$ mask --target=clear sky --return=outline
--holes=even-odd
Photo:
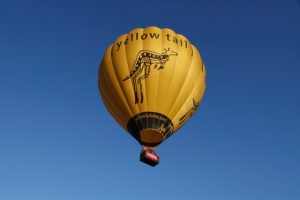
[[[233,0],[133,1],[103,1],[99,0],[47,1],[26,1],[0,0],[0,200],[131,200],[135,199],[156,200],[300,200],[300,6],[300,0]],[[192,119],[176,134],[159,147],[158,151],[162,162],[153,168],[139,162],[140,147],[136,141],[123,131],[106,111],[98,93],[97,82],[98,67],[106,47],[120,35],[138,27],[145,27],[153,25],[163,28],[168,27],[186,36],[200,51],[207,68],[207,89],[202,104]]]

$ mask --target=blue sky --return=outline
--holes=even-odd
[[[200,200],[300,200],[300,77],[300,0],[250,0],[162,1],[55,1],[10,1],[0,0],[0,200],[51,200],[146,199]],[[162,162],[154,169],[138,161],[140,149],[136,141],[123,131],[107,113],[99,96],[97,85],[98,66],[105,50],[119,35],[137,27],[146,27],[151,25],[170,28],[184,35],[199,49],[207,67],[207,90],[199,110],[189,123],[160,147],[158,151]]]

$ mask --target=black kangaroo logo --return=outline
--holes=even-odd
[[[183,125],[184,121],[185,122],[192,117],[192,116],[196,111],[199,106],[200,102],[196,102],[194,98],[193,99],[193,107],[189,110],[188,110],[186,114],[185,114],[179,119],[180,123],[179,124],[180,126]]]
[[[140,89],[140,94],[141,100],[140,98],[140,103],[144,103],[143,102],[142,79],[146,79],[149,76],[150,72],[151,66],[154,66],[154,69],[161,70],[159,69],[164,69],[164,65],[168,60],[171,55],[177,56],[179,54],[169,48],[168,49],[164,49],[164,52],[160,54],[161,53],[156,53],[151,51],[143,50],[139,51],[139,52],[131,70],[130,69],[130,74],[124,79],[122,80],[124,81],[128,80],[130,78],[132,79],[132,83],[134,88],[135,98],[135,104],[137,104],[139,100],[137,92],[137,84],[136,80],[138,80],[138,82]]]

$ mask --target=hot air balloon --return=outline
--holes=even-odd
[[[140,155],[140,160],[145,163],[154,166],[158,164],[160,158],[155,152],[156,148],[185,124],[196,111],[203,97],[206,85],[205,77],[206,73],[205,66],[197,49],[189,42],[187,38],[167,28],[162,29],[152,26],[143,29],[139,28],[133,30],[121,36],[111,45],[106,50],[99,68],[99,78],[98,85],[101,96],[105,106],[109,112],[118,123],[122,127],[142,146],[142,151]]]

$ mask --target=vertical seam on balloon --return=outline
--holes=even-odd
[[[102,92],[100,92],[103,99],[104,104],[107,110],[111,112],[111,114],[112,114],[116,117],[112,117],[115,118],[115,119],[123,128],[123,124],[125,124],[124,122],[118,113],[117,113],[112,109],[112,105],[110,104],[109,97],[108,99],[106,94],[105,96],[105,93],[101,91]]]
[[[112,49],[112,47],[109,53],[108,51],[109,55],[109,61],[112,67],[113,74],[112,72],[112,74],[116,80],[118,84],[117,85],[117,86],[121,92],[120,95],[121,96],[124,98],[125,102],[124,104],[119,100],[121,99],[117,98],[116,97],[117,101],[121,102],[120,103],[121,108],[122,106],[126,106],[128,108],[124,110],[130,115],[128,116],[132,116],[133,114],[129,105],[128,105],[126,96],[125,96],[121,86],[119,83],[118,77],[117,77],[115,68],[114,66],[112,56],[111,58],[112,52],[111,53]]]
[[[128,70],[128,74],[132,73],[131,72],[131,68],[128,63],[127,49],[127,45],[125,45],[125,54],[127,65],[126,65]],[[130,86],[132,90],[134,90],[133,87],[132,82],[132,78],[130,78],[131,83]],[[137,107],[136,105],[138,112],[139,114],[140,112],[138,105]],[[126,37],[128,37],[128,32],[127,35]]]
[[[111,84],[108,84],[112,82],[107,79],[108,75],[106,69],[103,68],[102,70],[104,75],[105,73],[106,75],[107,76],[103,75],[102,79],[104,83],[106,83],[108,89],[112,90]],[[118,106],[122,106],[122,103],[119,98],[116,98],[116,96],[114,92],[110,93],[112,94],[113,98],[115,98],[115,102],[118,103]],[[125,110],[127,109],[121,111],[123,112],[120,113],[129,112]],[[113,109],[111,109],[115,111],[113,112],[117,112]],[[121,120],[124,121],[125,123],[125,120]]]
[[[143,100],[144,102],[140,104],[137,105],[141,106],[140,105],[142,106],[142,104],[145,104],[146,110],[145,108],[146,113],[148,111],[147,106],[148,108],[147,104],[147,100],[146,95],[147,97],[146,93],[147,95],[146,81],[144,81],[145,84],[144,85],[145,91],[143,93]],[[142,50],[144,50],[144,40],[142,40]],[[142,122],[143,130],[145,128]],[[142,36],[144,34],[144,30],[146,29],[143,29],[143,31]],[[147,118],[147,124],[148,122],[148,116]],[[143,87],[142,88],[143,90]],[[141,94],[141,91],[140,92]]]
[[[128,74],[130,74],[131,69],[129,65],[128,64],[127,48],[127,45],[125,45],[125,53],[127,65],[128,70]],[[134,90],[133,87],[132,83],[132,79],[129,81],[131,81],[131,85],[130,83],[132,90]],[[141,112],[140,111],[139,106],[136,106],[138,111],[138,113],[137,114]],[[138,128],[139,127],[140,127],[138,123],[134,120],[134,121]],[[127,32],[126,39],[128,37],[128,33]],[[136,115],[135,113],[135,115],[131,116],[134,117]]]
[[[180,107],[184,106],[186,103],[186,102],[191,96],[194,91],[194,90],[196,87],[196,82],[197,84],[199,80],[199,84],[201,84],[199,92],[200,91],[202,90],[202,93],[199,95],[201,96],[199,100],[199,106],[200,104],[202,99],[205,91],[205,78],[203,78],[203,80],[199,75],[199,77],[195,82],[194,80],[194,84],[191,90],[191,91],[184,101],[184,103],[182,103]],[[176,118],[176,116],[177,116],[179,112],[177,112],[172,119]],[[202,83],[201,80],[201,78],[202,79]]]
[[[202,99],[204,95],[203,96],[205,89],[205,84],[203,84],[201,83],[205,83],[205,79],[204,78],[202,82],[201,82],[201,78],[200,78],[194,82],[197,83],[198,81],[200,82],[202,86],[200,89],[201,91],[203,88],[203,94],[201,94],[199,101],[198,99],[199,105],[199,107],[198,106],[197,111],[198,109],[200,106],[200,104]],[[183,104],[182,103],[181,107],[185,105],[190,98],[193,93],[195,89],[198,89],[194,86],[188,96],[185,100]],[[177,112],[174,116],[172,120],[176,118],[178,116],[179,112]],[[177,131],[178,130],[177,127],[179,126],[177,126],[173,128]],[[197,112],[194,112],[191,117],[196,113]],[[184,122],[183,126],[185,124]]]
[[[109,56],[112,58],[110,59],[112,63],[112,69],[114,72],[114,74],[117,80],[123,96],[125,98],[125,102],[126,104],[129,108],[131,116],[133,116],[133,114],[131,110],[130,110],[131,108],[129,104],[128,103],[128,99],[127,99],[125,94],[124,93],[123,88],[121,86],[119,78],[116,73],[115,66],[114,67],[114,62],[111,55],[112,55],[112,52],[113,48],[111,48],[111,51]]]
[[[188,65],[183,66],[185,67],[189,67],[188,71],[187,71],[185,79],[184,78],[183,82],[180,87],[178,95],[177,95],[175,100],[173,102],[172,108],[171,106],[166,112],[167,116],[169,116],[170,113],[173,108],[174,104],[176,103],[177,99],[180,95],[179,95],[184,85],[187,80],[187,76],[189,75],[191,68],[191,64],[193,60],[193,49],[191,45],[190,47],[192,52],[190,53],[192,54],[189,60],[187,61],[189,62]],[[187,58],[185,59],[188,59],[189,58],[187,54]],[[168,93],[167,95],[169,95]],[[169,94],[169,91],[168,92]]]
[[[110,82],[109,82],[108,77],[107,79],[108,75],[107,72],[104,70],[103,69],[103,74],[107,75],[103,77],[103,82],[104,80],[107,84],[108,88],[112,91],[114,91],[113,87],[109,83],[112,83]],[[122,109],[123,105],[122,100],[121,102],[119,98],[117,98],[117,97],[115,93],[116,92],[111,92],[112,96],[116,99],[115,100],[121,108],[118,109]],[[128,109],[126,109],[123,110],[123,112],[127,113],[129,114],[129,115],[129,116],[133,114],[130,114],[131,111],[130,112],[130,107],[128,106]],[[129,108],[129,113],[128,112],[128,110]]]
[[[159,84],[161,73],[161,71],[158,71],[159,74],[157,82],[156,96],[155,99],[156,99],[155,103],[154,108],[157,108],[157,103],[159,88]],[[161,39],[161,48],[160,53],[162,53],[163,43],[163,31],[164,30],[160,29]],[[154,118],[152,119],[153,121],[153,125],[154,123]]]
[[[177,60],[179,57],[179,53],[176,57],[175,63],[173,68],[174,68],[172,75],[172,77],[169,85],[168,86],[167,92],[166,93],[168,99],[168,96],[172,82],[173,82],[174,74],[176,70]],[[176,40],[177,38],[177,32],[176,34],[173,30],[173,32],[176,36]],[[178,44],[177,47],[176,51],[178,54]],[[167,102],[165,102],[162,107],[164,107],[166,103]],[[164,114],[166,114],[165,112]]]
[[[179,96],[180,96],[181,93],[183,88],[184,88],[184,86],[188,80],[191,72],[192,70],[192,66],[191,68],[192,61],[194,57],[192,57],[189,67],[189,68],[186,78],[181,86],[181,87],[177,96],[172,106],[169,111],[167,116],[169,116],[169,115],[173,109],[175,104],[176,104],[177,101]],[[192,54],[193,56],[193,52],[194,50],[192,46],[192,48]]]
[[[175,64],[173,65],[174,71],[173,69],[171,80],[170,79],[170,84],[168,84],[168,88],[166,94],[168,98],[168,96],[169,91],[171,84],[172,86],[172,82],[174,77],[175,69],[176,71],[177,60],[179,56],[179,55],[176,56]],[[177,41],[178,40],[177,35],[178,34],[174,32],[176,36]],[[177,47],[176,52],[178,53],[178,45],[175,46]],[[165,102],[162,107],[163,108],[164,107],[166,102]],[[165,124],[164,122],[163,127]],[[167,117],[169,116],[167,115],[166,115]]]
[[[159,75],[157,85],[156,99],[155,103],[155,107],[157,107],[158,94],[159,90],[159,84],[161,77],[161,71],[158,71]],[[163,40],[163,29],[161,29],[161,52],[162,54]]]
[[[101,88],[103,88],[102,85],[102,84],[99,85],[100,87],[100,93],[103,99],[104,104],[107,108],[108,111],[112,112],[112,114],[116,116],[117,119],[116,120],[119,124],[120,122],[123,128],[123,124],[126,128],[126,124],[124,120],[120,117],[119,113],[116,112],[113,108],[113,107],[110,102],[109,99],[105,93],[106,92],[101,91],[104,89],[102,89]]]

